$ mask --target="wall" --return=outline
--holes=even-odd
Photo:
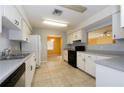
[[[61,37],[50,37],[52,36],[48,37],[48,41],[51,41],[49,40],[54,39],[54,43],[53,41],[54,45],[54,49],[52,50],[48,50],[48,56],[61,55]]]
[[[122,40],[116,40],[116,43],[114,44],[109,44],[95,45],[87,45],[87,50],[93,50],[106,51],[115,51],[124,52],[124,39],[120,39]],[[98,21],[99,25],[97,24],[96,26],[89,28],[91,29],[86,29],[83,33],[87,36],[87,33],[91,31],[95,30],[106,25],[108,25],[112,24],[112,20],[109,20],[107,23],[107,21],[101,24],[100,24]],[[85,38],[87,39],[88,37]]]
[[[76,30],[82,29],[83,33],[86,37],[85,37],[87,40],[87,34],[88,32],[93,30],[94,29],[98,28],[104,25],[111,24],[111,20],[105,18],[108,17],[109,17],[115,13],[119,12],[120,8],[119,10],[119,6],[110,6],[100,12],[96,14],[87,20],[85,21],[80,25],[76,28],[67,32],[70,33],[68,32],[78,31]],[[124,52],[124,39],[120,39],[122,40],[116,40],[116,44],[112,44],[98,45],[94,45],[90,46],[86,45],[87,46],[87,50],[93,50],[108,51],[115,51]]]
[[[67,33],[68,33],[72,32],[77,31],[84,28],[97,22],[101,20],[114,14],[115,13],[120,11],[120,6],[118,5],[111,5],[106,8],[102,10],[96,14],[92,16],[88,19],[84,21],[74,29],[68,31]]]
[[[62,50],[64,48],[66,43],[67,43],[66,34],[65,32],[57,31],[52,30],[40,29],[35,29],[35,27],[32,31],[32,34],[36,35],[40,35],[41,37],[41,53],[42,53],[41,57],[41,61],[46,62],[47,60],[47,36],[50,35],[61,35],[63,40]]]
[[[19,51],[20,51],[20,49],[19,42],[17,41],[12,41],[8,40],[8,32],[9,30],[3,27],[2,28],[2,33],[0,35],[0,53],[3,49],[10,48],[15,49]]]

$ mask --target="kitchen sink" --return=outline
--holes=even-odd
[[[4,56],[0,57],[0,60],[8,60],[21,59],[26,57],[31,53],[22,53],[24,54],[20,53],[22,54],[11,54],[8,56]]]

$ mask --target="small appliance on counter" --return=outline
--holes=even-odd
[[[68,52],[68,64],[69,64],[74,67],[77,68],[77,58],[76,54],[77,56],[77,51],[85,51],[85,46],[75,46],[75,48],[73,49],[69,49]]]

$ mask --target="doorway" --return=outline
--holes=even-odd
[[[59,35],[48,35],[47,40],[47,50],[48,48],[47,52],[48,58],[47,56],[48,62],[56,62],[61,61],[62,49],[62,37]]]

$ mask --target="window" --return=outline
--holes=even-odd
[[[54,48],[54,42],[51,40],[47,42],[48,50],[53,50]]]

